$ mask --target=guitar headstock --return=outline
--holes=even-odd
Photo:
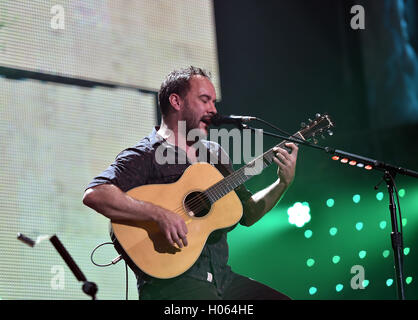
[[[317,137],[319,136],[325,139],[325,134],[332,135],[334,134],[331,130],[335,125],[335,124],[328,114],[321,115],[317,113],[314,120],[308,119],[308,124],[304,123],[301,124],[302,129],[298,132],[303,136],[304,139],[308,141],[312,139],[315,144],[318,143]]]

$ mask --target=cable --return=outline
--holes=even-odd
[[[119,261],[113,262],[116,260],[112,260],[109,264],[98,264],[94,262],[93,257],[94,254],[97,249],[104,245],[113,244],[112,242],[107,242],[100,244],[94,248],[91,254],[90,258],[92,263],[97,266],[100,267],[105,267],[110,266],[118,262]]]
[[[289,133],[268,122],[260,118],[256,118],[255,120],[265,124],[268,126],[272,127],[271,128],[275,129],[281,133],[288,136],[300,141],[303,143],[306,142],[305,140],[301,139],[298,137],[296,137]]]
[[[274,129],[275,129],[285,135],[292,136],[292,135],[284,130],[283,130],[272,124],[260,118],[256,117],[256,119],[255,120],[265,124],[269,126]]]
[[[393,184],[395,190],[397,203],[399,213],[399,217],[400,233],[403,235],[402,219],[400,203],[398,191],[395,181],[391,174],[389,173],[388,175],[390,178]]]
[[[126,284],[126,293],[125,291],[126,296],[126,300],[128,300],[128,270],[126,260],[125,262],[125,268]]]
[[[95,265],[99,267],[107,267],[115,264],[119,262],[122,258],[122,256],[120,255],[118,256],[109,263],[107,264],[100,264],[96,263],[93,259],[93,256],[96,250],[105,245],[110,245],[110,244],[114,245],[114,243],[112,242],[104,242],[106,243],[102,243],[96,246],[91,253],[90,258],[92,263]],[[126,261],[125,262],[125,295],[127,301],[128,299],[128,268]]]

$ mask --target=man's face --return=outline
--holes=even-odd
[[[216,97],[216,92],[214,86],[208,78],[201,76],[193,76],[190,80],[190,88],[184,99],[184,103],[182,111],[182,119],[186,121],[186,133],[193,129],[199,129],[203,135],[207,136],[210,118],[217,113],[215,105]]]

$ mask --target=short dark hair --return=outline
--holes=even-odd
[[[167,115],[170,105],[169,96],[174,93],[177,94],[182,98],[186,96],[190,88],[190,84],[189,82],[192,76],[203,76],[209,79],[211,78],[211,74],[207,71],[201,68],[191,66],[186,68],[175,70],[168,74],[162,83],[158,95],[158,100],[160,109],[162,116]]]

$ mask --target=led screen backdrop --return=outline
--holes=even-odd
[[[84,298],[81,287],[49,241],[42,242],[32,248],[15,239],[18,231],[34,239],[41,235],[57,235],[90,281],[96,282],[99,286],[98,299],[124,299],[125,275],[123,262],[111,268],[99,268],[90,263],[90,253],[96,245],[110,240],[107,234],[108,222],[106,218],[93,212],[82,204],[83,191],[92,178],[106,168],[123,148],[133,145],[143,136],[148,134],[155,123],[155,95],[143,94],[136,90],[99,88],[85,88],[28,80],[20,81],[0,78],[0,148],[1,152],[0,175],[0,249],[2,258],[0,262],[0,297],[4,299],[80,299]],[[95,258],[97,263],[103,264],[118,255],[111,245],[98,250]],[[60,270],[64,272],[64,283],[58,280]],[[137,297],[134,287],[135,278],[130,280],[131,288]]]
[[[0,198],[0,299],[89,299],[82,291],[81,286],[49,241],[42,241],[32,248],[17,240],[16,235],[20,232],[34,239],[57,235],[89,280],[99,285],[97,299],[125,299],[125,266],[123,262],[107,268],[95,267],[90,260],[91,251],[101,243],[108,242],[108,220],[82,204],[84,189],[92,178],[104,170],[121,150],[133,145],[149,132],[157,122],[156,94],[165,75],[174,69],[193,65],[205,68],[212,73],[214,83],[220,97],[216,42],[212,1],[180,0],[176,1],[132,0],[109,1],[97,0],[38,0],[24,1],[6,0],[0,2]],[[111,244],[98,249],[94,258],[96,263],[105,264],[118,255]],[[129,269],[129,299],[137,299],[136,279]]]
[[[0,2],[0,65],[79,78],[113,82],[149,89],[159,89],[162,78],[172,70],[183,66],[194,65],[206,68],[213,73],[215,87],[219,90],[216,42],[212,1],[180,0],[175,1],[135,0],[93,0],[89,1],[79,0],[36,0],[26,1],[6,0]]]

